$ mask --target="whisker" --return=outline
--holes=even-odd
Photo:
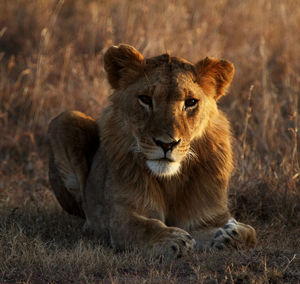
[[[189,161],[194,160],[198,160],[199,158],[196,152],[191,148],[190,147],[189,151],[188,151],[186,156]]]

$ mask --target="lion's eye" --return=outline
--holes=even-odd
[[[149,96],[145,95],[142,95],[138,96],[138,98],[141,104],[147,105],[148,106],[152,108],[152,98]]]
[[[196,107],[198,103],[198,100],[197,99],[189,98],[191,99],[186,99],[185,102],[185,109],[192,108]]]

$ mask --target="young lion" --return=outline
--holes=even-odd
[[[76,111],[65,112],[53,120],[49,126],[50,156],[50,181],[57,198],[64,209],[70,213],[86,219],[85,228],[91,229],[110,241],[114,248],[122,249],[134,247],[153,255],[161,255],[172,258],[186,253],[196,247],[201,249],[253,247],[257,241],[255,231],[251,226],[240,223],[231,218],[228,208],[228,196],[227,189],[229,178],[233,168],[230,129],[228,121],[218,108],[216,102],[225,92],[233,78],[234,68],[230,62],[211,58],[205,58],[194,65],[187,61],[167,54],[146,59],[135,49],[128,45],[122,44],[108,49],[104,57],[104,66],[108,76],[108,80],[114,90],[98,123],[92,118]]]

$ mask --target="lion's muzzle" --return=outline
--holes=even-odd
[[[153,138],[154,143],[158,146],[162,148],[165,154],[165,156],[168,151],[172,151],[181,141],[181,139],[177,140],[174,140],[170,142],[164,142],[164,141]]]

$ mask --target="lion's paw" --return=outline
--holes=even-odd
[[[241,248],[251,248],[255,246],[256,242],[256,234],[255,229],[250,226],[236,221],[235,219],[231,218],[224,227],[218,229],[211,243],[211,248],[221,249],[228,248],[234,248],[238,249]]]
[[[178,258],[182,256],[187,254],[194,249],[196,242],[186,231],[176,228],[170,227],[162,233],[159,238],[155,240],[152,246],[151,252],[154,257],[162,256],[167,259],[171,259]]]

